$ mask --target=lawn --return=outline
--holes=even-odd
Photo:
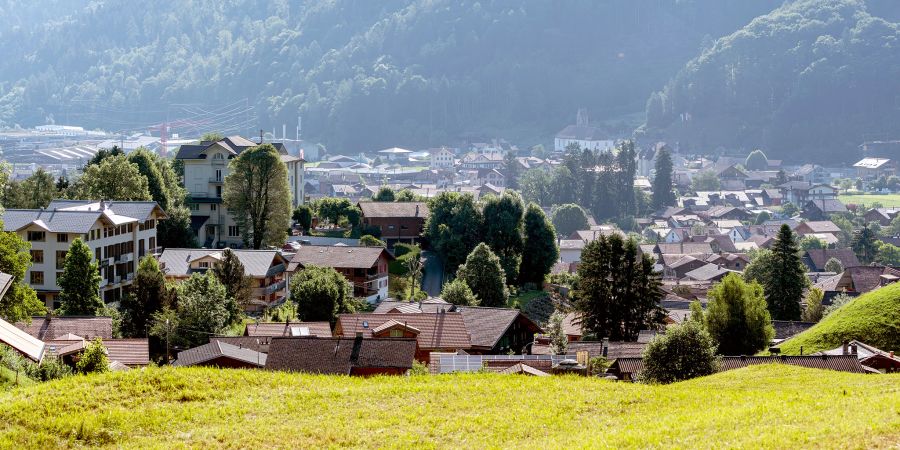
[[[17,377],[15,372],[6,367],[0,366],[0,389],[2,389],[15,386]],[[36,383],[20,372],[18,379],[19,386],[27,386]]]
[[[707,448],[856,448],[900,445],[900,375],[859,375],[778,365],[748,367],[669,386],[651,386],[576,377],[544,378],[493,374],[360,378],[302,375],[245,370],[189,369],[156,369],[66,379],[0,393],[0,448],[48,448],[85,446],[115,448],[327,448],[348,447],[437,448],[639,448],[658,447]]]
[[[845,204],[861,204],[870,205],[876,202],[880,203],[883,207],[900,207],[900,194],[839,194],[838,199]]]
[[[854,299],[826,317],[814,326],[786,341],[779,346],[782,354],[798,355],[802,346],[804,354],[838,347],[845,341],[856,339],[886,351],[900,351],[900,283],[895,283],[867,293]]]
[[[520,291],[517,295],[508,297],[507,306],[511,308],[516,308],[523,309],[534,299],[545,297],[549,295],[546,291],[540,290],[531,290],[527,291]]]

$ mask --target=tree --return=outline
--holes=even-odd
[[[483,216],[480,209],[476,206],[474,197],[470,194],[464,194],[453,192],[443,192],[429,200],[429,215],[426,222],[424,235],[431,245],[434,251],[442,261],[446,270],[452,273],[466,260],[467,256],[481,240],[480,232],[482,228]]]
[[[147,148],[140,147],[127,156],[127,160],[136,166],[141,174],[147,179],[147,187],[152,199],[158,203],[163,210],[167,210],[171,202],[166,184],[162,174],[156,161],[157,157],[155,153],[150,152]]]
[[[695,300],[690,303],[689,308],[689,313],[688,320],[696,322],[700,325],[705,327],[705,313],[702,305],[699,301]]]
[[[504,168],[506,187],[510,189],[519,189],[519,178],[521,167],[516,158],[516,153],[512,151],[508,151],[504,157]]]
[[[566,204],[576,202],[577,182],[571,170],[565,166],[555,168],[552,174],[550,186],[551,200],[552,204]]]
[[[809,285],[809,280],[806,274],[806,269],[801,260],[798,247],[793,233],[788,225],[783,224],[770,251],[759,251],[745,270],[744,277],[747,281],[756,281],[763,286],[768,307],[773,319],[778,320],[799,320],[801,315],[800,302],[804,289]]]
[[[499,259],[486,244],[480,242],[468,256],[464,264],[460,266],[457,272],[457,277],[465,282],[479,300],[481,306],[500,307],[507,305],[508,292],[505,283],[506,277]]]
[[[35,291],[25,282],[25,276],[31,261],[30,252],[30,244],[19,237],[17,233],[2,231],[4,224],[0,220],[0,272],[11,275],[13,280],[5,294],[0,299],[0,318],[12,323],[19,321],[30,321],[31,316],[45,313],[44,305],[38,300]]]
[[[196,236],[191,227],[191,214],[189,208],[182,204],[175,206],[170,206],[166,211],[168,218],[157,223],[157,229],[158,245],[162,247],[181,248],[194,248],[198,246]]]
[[[366,234],[360,237],[359,241],[360,245],[368,247],[386,247],[386,243],[383,241],[371,235]]]
[[[770,314],[767,309],[762,287],[756,282],[745,283],[739,275],[731,273],[727,275],[708,292],[709,300],[705,316],[705,326],[710,335],[718,344],[718,353],[726,355],[752,355],[766,347],[774,335]]]
[[[75,365],[75,372],[82,374],[104,373],[109,371],[109,362],[106,349],[103,344],[101,338],[98,337],[86,346]]]
[[[177,327],[173,344],[189,348],[208,343],[210,335],[221,334],[226,328],[230,314],[228,310],[228,300],[225,287],[218,280],[212,272],[208,271],[202,274],[195,273],[189,278],[177,286]]]
[[[466,283],[461,279],[457,279],[444,284],[441,293],[441,298],[451,304],[466,306],[479,306],[479,300]]]
[[[294,210],[292,214],[292,218],[301,228],[304,232],[308,232],[311,228],[313,214],[311,209],[308,205],[302,204],[304,205],[298,205]]]
[[[526,209],[523,220],[524,224],[524,235],[522,256],[519,275],[520,284],[532,283],[538,286],[542,286],[545,279],[559,258],[559,250],[557,245],[555,229],[539,206],[532,202]]]
[[[519,179],[519,189],[525,202],[534,202],[542,206],[550,206],[553,199],[552,195],[551,176],[547,171],[539,169],[529,169],[522,174]]]
[[[758,171],[768,170],[768,160],[764,152],[760,149],[756,149],[749,154],[745,160],[744,167],[749,170]]]
[[[394,202],[396,197],[394,190],[387,186],[382,186],[378,191],[372,198],[373,201],[380,202]]]
[[[263,144],[243,150],[229,165],[230,171],[224,182],[224,202],[239,228],[245,243],[255,250],[266,246],[280,247],[286,239],[286,231],[289,227],[290,191],[287,182],[287,170],[277,150],[270,144]]]
[[[523,222],[524,206],[521,196],[513,190],[507,190],[500,196],[488,196],[484,202],[483,211],[483,230],[481,235],[483,240],[500,259],[502,267],[506,276],[506,284],[514,284],[518,278],[523,248]]]
[[[802,320],[808,322],[819,322],[822,318],[824,314],[824,308],[823,303],[824,293],[821,288],[813,287],[809,289],[806,298],[807,305],[802,314]]]
[[[318,200],[316,207],[319,217],[328,220],[332,225],[337,226],[343,221],[352,226],[357,225],[360,214],[359,208],[354,205],[346,198],[334,198],[329,197]]]
[[[852,297],[845,293],[841,293],[831,298],[831,304],[826,307],[823,312],[823,318],[826,317],[843,306],[853,301],[855,297]]]
[[[815,236],[810,235],[803,237],[800,241],[800,247],[802,251],[806,251],[814,249],[824,249],[826,246],[825,242]]]
[[[227,248],[223,250],[221,259],[213,265],[212,272],[218,280],[225,288],[226,298],[226,309],[228,313],[226,324],[234,324],[240,321],[246,308],[250,304],[253,279],[246,275],[245,268],[233,250]]]
[[[796,216],[799,212],[798,207],[792,203],[786,203],[781,206],[781,211],[782,215],[789,218]]]
[[[696,174],[691,181],[691,186],[694,191],[716,191],[720,189],[720,181],[717,175],[714,171],[708,170],[706,171],[702,171]]]
[[[59,297],[61,304],[61,315],[96,315],[105,305],[99,295],[99,286],[101,279],[97,262],[92,261],[93,257],[91,250],[81,239],[74,239],[65,257],[65,263],[62,275],[58,278],[57,283],[61,289]]]
[[[833,257],[825,263],[824,269],[826,272],[841,273],[844,271],[843,265],[842,265],[841,261]]]
[[[103,148],[99,149],[92,158],[88,160],[84,167],[85,171],[89,167],[93,165],[99,165],[108,158],[116,156],[123,156],[124,152],[119,147],[114,145],[113,147],[109,149]]]
[[[879,264],[887,266],[900,266],[900,248],[892,244],[881,242],[878,247],[877,255],[874,261]]]
[[[715,342],[706,330],[695,321],[688,321],[682,324],[669,327],[665,334],[658,335],[649,342],[643,354],[644,369],[641,375],[642,380],[651,383],[671,383],[713,374],[718,371],[718,361],[715,355]]]
[[[130,337],[142,337],[149,331],[152,315],[166,306],[171,306],[172,300],[162,272],[156,259],[152,256],[146,256],[140,260],[131,291],[121,302],[122,324],[123,334]]]
[[[396,194],[395,202],[422,202],[426,201],[424,196],[417,195],[412,191],[408,189],[403,189]]]
[[[90,164],[84,171],[83,175],[73,183],[68,192],[69,198],[114,200],[127,201],[143,201],[152,200],[148,187],[148,182],[146,176],[142,175],[137,165],[131,162],[123,155],[105,157],[99,164]]]
[[[636,208],[636,202],[634,194],[634,186],[636,167],[636,160],[637,156],[633,140],[627,140],[617,145],[617,151],[615,159],[615,194],[617,210],[612,217],[618,218],[635,216]]]
[[[557,235],[562,238],[567,238],[573,232],[579,230],[585,230],[589,228],[587,216],[584,210],[578,205],[569,203],[556,207],[552,212],[552,223],[555,228]]]
[[[761,225],[765,223],[767,221],[771,220],[771,215],[766,211],[762,211],[757,215],[754,223],[757,225]]]
[[[35,209],[44,208],[48,206],[51,200],[57,197],[58,193],[53,176],[42,168],[38,168],[32,175],[21,182],[14,182],[10,183],[3,196],[3,205],[8,208],[27,209]]]
[[[850,245],[854,252],[862,263],[867,264],[873,262],[876,258],[878,251],[878,246],[876,234],[869,226],[869,224],[865,224],[861,229],[854,231],[852,240]]]
[[[672,188],[673,184],[673,163],[668,149],[664,147],[656,153],[655,172],[652,187],[652,206],[655,211],[667,206],[673,206],[676,202],[676,198]]]
[[[562,355],[566,354],[568,340],[563,325],[565,318],[565,314],[558,310],[555,310],[548,320],[547,331],[550,341],[550,350],[552,355]]]
[[[297,304],[298,316],[302,321],[327,321],[334,323],[338,314],[355,312],[355,307],[352,301],[352,288],[349,282],[333,268],[325,267],[308,266],[296,273],[292,278],[290,284],[290,291],[291,299]]]
[[[626,241],[618,234],[601,237],[585,245],[578,270],[578,283],[574,293],[576,310],[580,313],[581,325],[584,330],[599,337],[607,337],[613,340],[635,340],[640,330],[656,326],[663,319],[657,303],[663,298],[660,276],[653,268],[655,263],[649,255],[639,253],[636,242],[630,239]]]

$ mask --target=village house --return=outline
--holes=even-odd
[[[391,247],[396,243],[414,243],[419,241],[424,230],[425,223],[428,216],[428,207],[426,202],[383,202],[366,201],[357,203],[361,213],[361,221],[364,228],[377,228],[382,239]]]
[[[433,150],[430,155],[430,167],[433,169],[452,169],[455,164],[455,153],[446,147],[442,147],[439,149]]]
[[[168,217],[155,201],[141,202],[69,200],[53,200],[47,208],[34,210],[8,209],[3,214],[4,231],[17,233],[22,239],[30,243],[31,264],[25,280],[37,293],[38,298],[50,309],[56,309],[60,306],[57,299],[60,290],[57,279],[63,274],[66,255],[74,239],[80,239],[89,247],[100,270],[100,296],[106,302],[114,302],[126,295],[132,284],[138,259],[146,255],[157,252],[157,224]]]
[[[850,340],[833,349],[815,353],[822,355],[829,355],[833,356],[842,355],[851,355],[856,356],[862,366],[879,371],[882,373],[891,373],[900,372],[900,356],[895,355],[894,351],[885,351],[857,340]]]
[[[176,360],[171,363],[175,367],[189,367],[196,366],[245,369],[265,367],[268,358],[267,354],[248,348],[213,339],[210,343],[183,351],[179,352]]]
[[[250,304],[245,308],[249,312],[256,312],[283,302],[287,294],[287,281],[285,275],[286,266],[288,262],[278,250],[231,250],[244,267],[245,276],[252,278]],[[181,281],[188,278],[195,273],[204,273],[214,267],[223,260],[223,250],[213,249],[165,249],[159,257],[160,268],[163,272],[167,280]]]
[[[900,212],[900,208],[874,208],[867,211],[864,216],[865,221],[869,223],[877,223],[883,227],[885,226],[889,226],[893,220]]]
[[[840,249],[810,249],[805,252],[802,259],[810,272],[825,272],[825,266],[828,261],[833,258],[839,261],[844,269],[845,268],[860,266],[861,264],[853,250],[848,248]]]
[[[281,337],[273,339],[265,365],[266,369],[292,372],[357,376],[402,375],[412,368],[416,351],[416,340],[411,338],[365,338],[358,336],[349,338],[335,337],[326,338],[312,337],[301,337],[295,338]]]
[[[334,331],[336,337],[352,338],[361,334],[363,338],[415,338],[417,342],[415,359],[424,363],[429,363],[431,352],[456,352],[460,350],[468,351],[472,349],[471,339],[462,314],[458,312],[444,312],[426,313],[413,314],[394,313],[378,314],[368,313],[339,315]]]
[[[891,176],[897,173],[896,163],[891,160],[886,158],[866,157],[855,163],[853,167],[857,169],[857,176],[864,181],[872,181],[884,176]]]
[[[379,247],[361,247],[304,245],[299,248],[292,258],[287,267],[287,278],[286,282],[289,286],[291,276],[299,270],[309,266],[332,267],[344,276],[353,285],[353,296],[362,297],[372,304],[388,297],[388,263],[395,258],[386,249]]]

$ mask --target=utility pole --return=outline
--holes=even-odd
[[[170,322],[169,319],[166,319],[166,364],[168,364],[170,360],[170,356],[169,337],[170,330],[169,326]]]

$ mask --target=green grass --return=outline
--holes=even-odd
[[[900,445],[900,375],[859,375],[778,365],[748,367],[670,386],[652,386],[576,377],[543,378],[492,374],[361,378],[301,375],[244,370],[190,369],[152,369],[87,377],[78,376],[0,394],[0,448],[48,448],[84,446],[114,448],[336,448],[340,447],[445,448],[662,448],[857,448]]]
[[[16,373],[8,368],[6,367],[0,366],[0,389],[16,386]],[[19,386],[27,386],[35,384],[35,382],[20,372],[18,378],[18,382]]]
[[[838,199],[845,204],[861,204],[870,205],[875,202],[881,203],[884,207],[900,207],[900,194],[839,194]]]
[[[507,303],[508,307],[523,309],[533,300],[538,298],[545,297],[549,295],[546,291],[540,290],[531,290],[529,291],[520,291],[517,295],[509,297]]]
[[[887,351],[893,350],[900,351],[900,283],[896,283],[877,289],[854,299],[830,314],[817,324],[783,343],[779,346],[783,354],[799,354],[801,345],[805,354],[838,347],[845,341],[855,339]]]

